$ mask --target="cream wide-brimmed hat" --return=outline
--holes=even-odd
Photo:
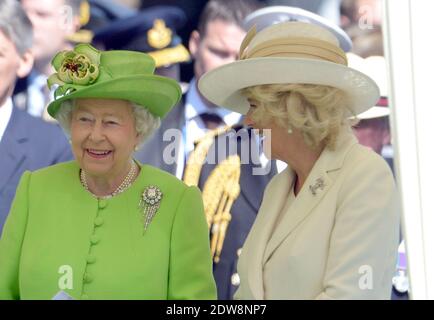
[[[347,53],[348,65],[352,68],[360,71],[371,77],[379,87],[381,97],[374,106],[357,116],[357,118],[363,120],[384,117],[390,116],[390,110],[388,106],[388,95],[387,72],[386,62],[384,57],[380,56],[372,56],[365,58],[363,58],[353,53]]]
[[[360,114],[376,104],[379,97],[379,88],[371,78],[359,71],[348,67],[346,54],[339,46],[337,38],[328,30],[313,24],[301,22],[283,22],[268,27],[257,33],[254,27],[249,31],[243,41],[240,48],[240,60],[217,68],[203,75],[199,81],[199,90],[208,100],[217,105],[245,115],[250,107],[246,98],[240,93],[242,89],[253,86],[269,84],[314,84],[335,87],[346,93],[349,106],[355,114]]]

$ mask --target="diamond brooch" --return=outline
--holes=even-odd
[[[154,186],[149,186],[145,188],[140,201],[140,206],[143,210],[144,218],[144,233],[148,227],[159,208],[161,200],[163,196],[162,191],[158,187]]]
[[[314,194],[314,197],[317,193],[317,191],[318,189],[323,190],[325,186],[325,182],[324,182],[323,178],[318,178],[315,183],[314,185],[310,185],[309,188],[313,196]]]

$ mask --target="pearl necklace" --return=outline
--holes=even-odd
[[[110,194],[106,196],[97,196],[90,191],[87,183],[85,170],[84,172],[83,168],[80,172],[80,180],[83,187],[95,197],[101,199],[108,199],[113,197],[123,192],[129,188],[133,182],[135,176],[138,170],[137,166],[135,162],[133,162],[131,168],[129,172],[123,181],[117,188],[115,191]]]

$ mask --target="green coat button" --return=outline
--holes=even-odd
[[[99,199],[101,200],[98,200],[98,205],[99,209],[103,209],[106,208],[108,203],[107,200],[103,199]]]
[[[86,272],[83,279],[86,284],[87,282],[87,284],[92,282],[93,280],[93,276],[91,274],[87,273]]]
[[[96,257],[93,255],[89,255],[86,260],[88,264],[94,264],[96,261]]]
[[[100,239],[100,237],[96,235],[92,235],[90,238],[91,243],[94,245],[97,245],[95,244],[99,243]]]
[[[99,226],[103,225],[104,221],[105,220],[101,217],[97,217],[94,221],[95,226],[99,227]]]

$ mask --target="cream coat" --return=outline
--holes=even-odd
[[[244,246],[238,266],[241,282],[235,298],[242,299],[390,299],[391,283],[395,265],[399,234],[399,208],[393,176],[385,161],[375,153],[358,144],[354,136],[349,133],[343,133],[338,142],[338,148],[334,151],[324,150],[295,200],[283,214],[279,224],[275,224],[288,198],[289,190],[293,189],[294,174],[290,167],[275,177],[267,187],[258,216]],[[324,188],[317,187],[315,196],[310,189],[320,178],[324,183]]]

